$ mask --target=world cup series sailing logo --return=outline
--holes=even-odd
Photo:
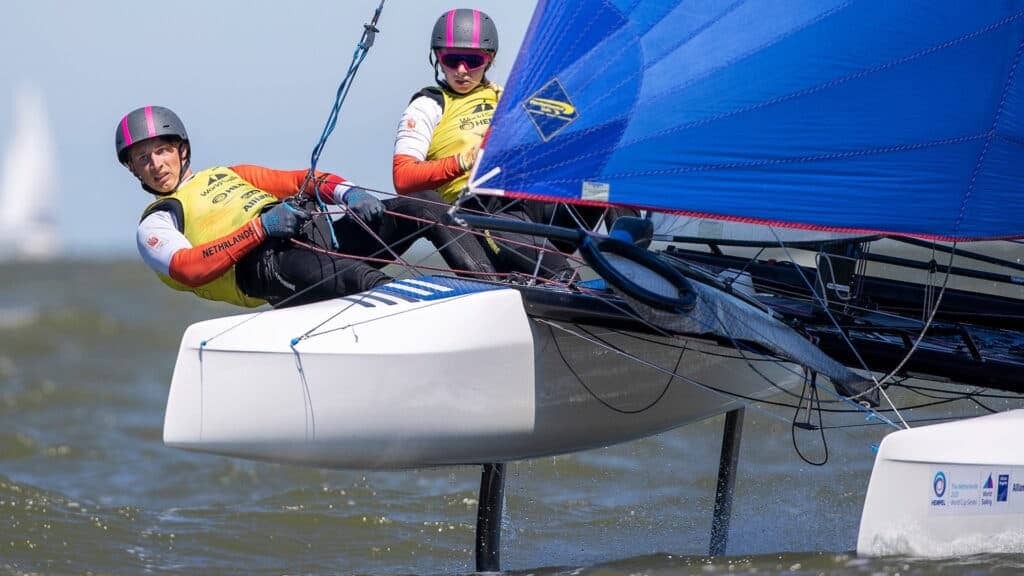
[[[935,475],[933,479],[933,490],[937,498],[942,498],[946,490],[947,481],[946,476],[943,471],[938,471]]]

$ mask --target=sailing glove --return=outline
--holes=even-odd
[[[342,199],[349,210],[362,220],[368,222],[377,220],[384,214],[384,206],[382,201],[370,193],[360,188],[352,187],[344,193]]]
[[[264,231],[268,236],[278,238],[291,238],[298,233],[305,222],[309,220],[311,216],[307,211],[297,208],[287,203],[280,203],[263,213],[260,218]]]
[[[479,143],[469,149],[462,152],[456,155],[459,166],[463,173],[469,172],[475,164],[476,158],[480,148]]]

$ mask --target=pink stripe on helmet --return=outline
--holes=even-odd
[[[147,126],[148,136],[152,137],[156,136],[156,129],[155,129],[152,111],[152,106],[145,106],[145,115]]]
[[[133,145],[133,139],[130,130],[128,126],[128,115],[125,115],[121,122],[121,129],[125,147]]]
[[[450,47],[454,45],[454,32],[455,10],[452,10],[447,13],[446,24],[446,46]]]
[[[475,48],[479,48],[480,46],[479,40],[481,27],[480,22],[480,12],[474,9],[473,12],[474,23],[473,24],[472,47]]]

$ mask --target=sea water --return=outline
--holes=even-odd
[[[168,290],[137,259],[0,265],[0,573],[84,574],[435,574],[472,572],[479,468],[471,467],[401,471],[332,471],[253,462],[170,449],[161,442],[163,411],[180,336],[188,323],[237,311]],[[1023,555],[989,555],[934,560],[858,558],[854,552],[860,512],[873,460],[872,447],[888,430],[857,415],[844,420],[853,427],[827,431],[829,462],[821,467],[804,462],[794,449],[790,408],[759,407],[747,409],[726,557],[707,557],[723,418],[715,418],[651,438],[577,454],[509,464],[501,552],[503,569],[519,574],[1016,574],[1024,571]],[[817,433],[796,432],[797,445],[810,460],[823,458],[824,447]],[[961,403],[932,409],[925,417],[972,410]],[[1021,403],[995,399],[986,403],[1000,410]]]

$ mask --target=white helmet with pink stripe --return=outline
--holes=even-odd
[[[472,9],[453,9],[442,15],[434,25],[431,36],[431,50],[444,49],[477,49],[491,51],[496,53],[498,49],[498,35],[496,27],[493,21],[486,13]]]
[[[118,160],[123,164],[127,165],[127,151],[129,147],[136,143],[149,139],[164,136],[176,137],[184,142],[188,143],[188,135],[180,118],[172,111],[166,108],[158,106],[145,106],[132,111],[123,117],[116,128],[115,135],[115,144]]]

